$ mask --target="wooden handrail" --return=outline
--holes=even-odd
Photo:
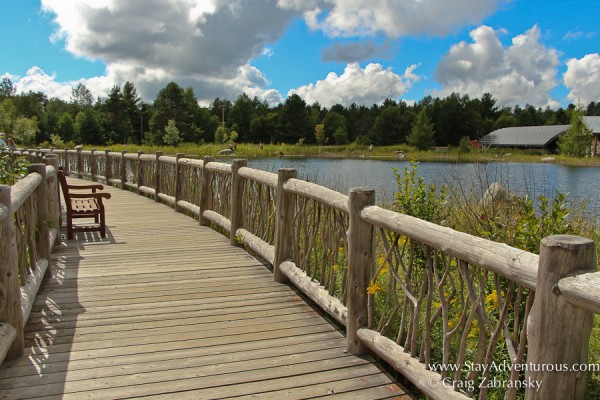
[[[58,235],[58,195],[56,169],[56,159],[48,156],[47,164],[30,164],[30,173],[12,186],[0,185],[0,229],[2,240],[0,240],[0,332],[0,363],[5,359],[15,358],[24,352],[24,326],[27,321],[36,295],[39,290],[43,277],[51,272],[51,249]]]
[[[537,319],[539,313],[552,314],[561,310],[530,306],[534,291],[549,291],[578,310],[600,313],[599,273],[594,260],[586,259],[585,266],[558,278],[551,288],[540,289],[540,256],[381,208],[365,202],[352,205],[348,196],[316,184],[295,178],[295,171],[278,178],[276,174],[250,168],[240,163],[233,167],[209,157],[199,160],[188,159],[181,155],[177,157],[105,151],[102,156],[106,157],[105,168],[119,163],[120,179],[111,182],[168,203],[180,211],[195,214],[202,225],[212,225],[228,232],[232,245],[240,242],[273,264],[275,279],[280,282],[290,280],[339,322],[347,327],[348,349],[357,354],[370,350],[383,357],[393,366],[406,374],[419,387],[423,388],[423,376],[441,378],[450,374],[426,371],[428,367],[419,357],[432,361],[427,337],[412,336],[404,339],[409,347],[403,348],[398,341],[388,339],[380,332],[389,330],[388,326],[373,327],[374,300],[379,289],[373,280],[387,268],[397,290],[406,298],[407,316],[412,315],[413,336],[419,334],[420,324],[449,323],[448,316],[441,315],[448,310],[448,305],[433,306],[434,299],[454,296],[443,291],[450,271],[467,286],[462,287],[464,307],[462,326],[482,320],[487,295],[496,295],[498,324],[489,334],[490,343],[510,334],[504,321],[508,300],[520,299],[526,316],[514,321],[520,335],[507,344],[512,363],[522,361],[527,340],[526,318]],[[257,227],[268,232],[261,237],[243,224],[245,207],[266,198],[273,204],[258,204],[256,208]],[[74,165],[70,158],[77,153],[77,176],[89,176],[88,165],[80,160],[89,153],[80,150],[57,152],[62,163]],[[466,398],[452,388],[448,390],[423,390],[434,398],[446,398],[449,393],[456,393],[456,398]],[[546,336],[550,330],[566,335],[578,327],[542,325]],[[143,163],[154,163],[154,181],[144,178]],[[573,345],[578,348],[588,346],[585,331]],[[195,189],[194,199],[180,193],[185,184]],[[307,256],[316,262],[308,271],[302,266]],[[455,374],[454,379],[481,377],[477,372],[465,375]],[[535,353],[528,355],[527,362],[543,362]],[[412,263],[410,268],[422,268],[408,274],[400,269]],[[462,341],[466,341],[470,328],[457,335]],[[107,171],[96,171],[97,176],[111,177]],[[552,351],[559,355],[565,350],[558,346]],[[371,238],[367,231],[376,232],[377,240]],[[581,380],[561,385],[581,385]],[[451,327],[443,326],[443,332],[450,333]],[[537,398],[528,389],[527,398]],[[545,296],[537,292],[535,302]],[[415,257],[420,257],[422,264],[415,264]],[[386,265],[393,265],[397,270],[390,271]],[[535,379],[551,379],[547,374]],[[298,252],[299,245],[310,246]],[[175,166],[160,171],[166,164]],[[476,281],[485,275],[488,281]],[[400,310],[391,312],[399,318]],[[481,287],[485,282],[493,289]],[[188,181],[182,181],[183,170]],[[375,252],[380,258],[374,264]],[[504,290],[501,282],[509,282]],[[422,293],[413,292],[416,286]],[[325,246],[317,251],[314,246]],[[565,244],[572,239],[564,238]]]

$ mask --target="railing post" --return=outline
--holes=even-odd
[[[158,202],[160,201],[159,196],[161,192],[161,174],[160,161],[160,157],[164,155],[164,152],[160,151],[156,151],[156,157],[155,186],[155,201]]]
[[[97,162],[95,152],[98,150],[92,147],[91,152],[91,165],[90,169],[91,175],[91,180],[92,182],[96,182],[96,176],[98,175],[97,166]]]
[[[46,171],[46,165],[42,163],[37,163],[29,165],[29,173],[37,173],[41,175],[42,181],[36,189],[36,200],[37,218],[35,222],[36,226],[38,243],[38,253],[41,257],[46,259],[48,264],[46,272],[46,276],[51,276],[51,260],[50,231],[49,227],[50,221],[50,215],[48,209],[48,189]]]
[[[144,179],[143,168],[141,157],[145,152],[142,150],[138,150],[137,155],[137,185],[137,195],[141,194],[140,187],[141,186],[143,186]]]
[[[179,209],[178,203],[181,199],[182,184],[181,180],[180,171],[179,160],[184,157],[185,157],[185,153],[176,153],[175,174],[175,203],[174,208],[176,212],[179,212],[180,208]]]
[[[231,198],[230,200],[231,208],[231,219],[230,244],[234,246],[238,244],[236,237],[236,233],[238,228],[242,227],[243,223],[243,210],[242,199],[244,179],[238,173],[239,169],[247,166],[247,160],[243,159],[234,159],[232,165],[232,185],[230,194]]]
[[[349,209],[348,256],[348,312],[346,330],[348,352],[355,355],[362,355],[368,353],[368,348],[362,343],[357,334],[358,329],[365,327],[368,322],[368,299],[367,290],[373,270],[373,242],[374,238],[372,225],[362,221],[360,214],[363,208],[375,204],[375,193],[373,189],[359,188],[350,189],[348,204]]]
[[[110,150],[106,150],[104,151],[105,155],[105,167],[104,176],[106,181],[106,185],[110,185],[110,181],[112,178],[112,160],[109,156]]]
[[[126,165],[126,158],[125,156],[127,153],[126,149],[121,151],[120,168],[120,174],[119,178],[121,181],[122,189],[126,188],[125,184],[127,180]]]
[[[527,365],[533,367],[527,369],[525,376],[526,381],[540,383],[541,388],[527,388],[525,398],[529,400],[556,398],[567,399],[584,399],[586,372],[572,371],[572,367],[587,364],[589,341],[593,323],[593,313],[569,303],[560,294],[557,283],[563,278],[570,275],[596,271],[597,265],[595,244],[591,239],[567,235],[555,235],[542,239],[541,246],[535,297],[527,325],[528,348]]]
[[[295,199],[293,194],[286,193],[284,189],[284,184],[290,179],[297,177],[297,169],[283,168],[278,170],[278,181],[276,199],[275,239],[274,237],[275,249],[274,264],[273,269],[275,282],[284,283],[289,280],[283,273],[280,268],[281,263],[292,258],[293,254],[293,221],[295,209]]]
[[[61,222],[60,213],[60,189],[58,183],[58,178],[56,175],[53,180],[53,186],[48,187],[48,195],[50,200],[48,202],[48,215],[53,224],[57,230],[57,234],[56,239],[54,244],[56,244],[60,237],[60,226]],[[46,164],[52,166],[58,172],[58,156],[55,154],[47,154],[45,157]]]
[[[77,151],[77,158],[78,162],[77,171],[77,178],[83,178],[84,164],[82,151],[82,147],[83,146],[79,145],[75,147]]]
[[[205,156],[203,159],[203,164],[202,177],[200,198],[199,211],[199,221],[200,225],[205,226],[209,226],[209,221],[203,217],[203,212],[208,209],[211,196],[212,175],[212,171],[207,170],[206,166],[215,159],[211,156]]]
[[[2,232],[2,240],[0,240],[0,258],[3,262],[0,265],[0,304],[0,320],[10,324],[16,331],[16,337],[6,354],[6,359],[11,359],[19,356],[23,354],[24,346],[24,334],[23,317],[21,309],[21,295],[17,270],[18,256],[14,226],[14,210],[12,210],[11,187],[7,185],[0,185],[0,224],[0,232]]]

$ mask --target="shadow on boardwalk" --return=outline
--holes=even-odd
[[[97,233],[77,233],[74,240],[66,240],[55,250],[53,277],[45,282],[36,302],[26,329],[27,355],[0,366],[0,399],[36,398],[105,399],[140,397],[186,399],[223,398],[312,398],[320,396],[363,399],[408,398],[403,389],[368,358],[359,358],[346,353],[344,335],[287,286],[274,283],[271,272],[242,249],[230,246],[228,239],[163,205],[125,191],[107,187],[114,197],[107,203],[108,237],[102,240]]]

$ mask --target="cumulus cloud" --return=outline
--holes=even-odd
[[[525,33],[514,37],[511,45],[505,48],[498,38],[498,32],[487,26],[481,26],[471,31],[472,43],[461,42],[453,46],[436,67],[436,80],[442,85],[442,89],[433,93],[439,96],[445,96],[454,91],[476,97],[486,92],[492,93],[499,104],[508,106],[528,104],[536,106],[546,106],[557,107],[558,103],[550,95],[550,91],[557,86],[557,67],[559,63],[557,51],[540,43],[540,29],[535,25]]]
[[[348,105],[353,103],[370,106],[374,104],[381,103],[387,98],[397,99],[406,92],[419,77],[413,73],[416,65],[409,66],[403,75],[398,75],[390,69],[385,69],[379,64],[372,63],[362,69],[358,63],[352,63],[347,65],[342,75],[331,72],[324,80],[289,91],[288,95],[297,94],[310,104],[317,102],[326,107],[330,107],[336,103]]]
[[[597,53],[585,55],[581,60],[573,58],[567,61],[567,70],[563,76],[565,86],[570,89],[568,96],[574,103],[582,103],[585,105],[592,101],[596,102],[600,102],[600,55]]]
[[[467,0],[459,1],[419,0],[313,0],[309,1],[291,0],[277,0],[280,7],[291,9],[302,12],[308,25],[314,29],[320,29],[332,37],[371,36],[382,34],[392,37],[426,34],[440,35],[448,33],[464,24],[477,23],[495,10],[505,0]]]
[[[104,62],[107,66],[107,74],[105,78],[119,84],[127,80],[133,81],[141,95],[156,96],[156,87],[162,87],[170,81],[187,82],[201,98],[209,96],[202,91],[214,89],[216,82],[224,86],[219,95],[246,87],[265,98],[273,98],[273,93],[264,88],[268,84],[259,71],[250,71],[249,62],[263,53],[267,44],[274,41],[281,36],[298,11],[278,7],[273,0],[174,0],[166,2],[161,0],[99,0],[92,2],[84,0],[42,0],[42,9],[53,16],[58,27],[53,40],[64,40],[66,49],[74,55]]]
[[[27,71],[26,76],[22,77],[13,76],[11,79],[15,84],[17,92],[43,92],[50,98],[55,97],[60,99],[67,100],[70,98],[72,86],[70,85],[75,83],[60,83],[56,81],[56,76],[45,73],[41,68],[34,66]]]

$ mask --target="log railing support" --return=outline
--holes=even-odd
[[[205,156],[203,159],[203,164],[202,177],[200,198],[199,211],[199,224],[203,226],[207,226],[211,223],[207,219],[203,217],[203,212],[208,210],[210,198],[211,198],[212,172],[206,168],[209,163],[214,161],[214,158],[211,156]]]
[[[355,188],[350,190],[348,202],[349,208],[348,257],[348,313],[346,331],[348,352],[355,355],[362,355],[368,353],[368,349],[359,338],[357,333],[359,329],[367,326],[368,320],[368,298],[367,289],[372,275],[374,262],[373,258],[374,238],[372,225],[363,221],[360,216],[361,211],[365,206],[375,205],[375,190],[363,188]]]
[[[90,159],[91,165],[90,164],[91,180],[92,182],[96,182],[97,180],[98,171],[97,166],[97,154],[96,156],[97,149],[93,148],[92,150],[91,148],[91,155]]]
[[[126,168],[127,164],[125,155],[127,154],[127,150],[122,150],[121,152],[120,165],[120,172],[119,170],[120,175],[119,177],[121,181],[121,188],[124,189],[126,188],[125,184],[127,181],[127,177]]]
[[[50,276],[51,272],[51,247],[49,241],[49,237],[50,231],[49,226],[50,222],[48,206],[49,193],[48,189],[46,173],[46,165],[39,163],[29,165],[29,173],[39,173],[43,179],[35,191],[36,197],[36,219],[35,224],[37,232],[37,253],[44,259],[46,259],[48,264],[46,272],[46,276]]]
[[[0,185],[0,214],[2,214],[0,220],[2,236],[2,240],[0,240],[0,273],[0,322],[7,323],[11,325],[16,331],[16,337],[6,352],[6,359],[11,359],[22,355],[24,350],[24,330],[23,317],[21,309],[21,295],[19,283],[19,277],[17,272],[18,254],[14,229],[14,211],[12,208],[11,187],[7,185]]]
[[[585,390],[586,372],[571,370],[574,365],[577,369],[588,362],[589,340],[593,323],[593,313],[573,305],[560,295],[558,284],[561,279],[571,275],[596,271],[597,265],[595,244],[591,239],[566,235],[557,235],[544,238],[541,243],[541,247],[535,298],[527,326],[528,332],[528,343],[527,366],[533,366],[526,371],[526,381],[540,383],[540,389],[527,389],[525,398],[531,400],[555,398],[568,399],[584,399]]]
[[[58,183],[58,179],[56,176],[53,180],[53,186],[48,187],[48,194],[49,198],[48,205],[48,217],[51,222],[52,220],[52,225],[56,228],[58,233],[54,244],[58,243],[60,239],[61,213],[60,215],[60,191]],[[59,167],[58,160],[58,155],[50,153],[45,156],[44,158],[46,165],[51,165],[57,172]]]
[[[79,145],[74,148],[77,150],[77,178],[83,178],[84,176],[84,163],[82,150],[82,146]]]
[[[174,192],[175,201],[174,208],[176,212],[182,212],[178,204],[182,197],[182,185],[181,172],[179,160],[185,157],[185,153],[176,153],[175,172],[175,194]],[[158,164],[157,167],[158,170]]]
[[[160,201],[159,196],[161,192],[161,174],[160,161],[160,157],[164,155],[164,152],[160,151],[156,151],[155,174],[155,201],[158,202]]]
[[[104,173],[105,181],[106,185],[110,185],[109,181],[112,179],[112,158],[109,156],[110,150],[106,150],[104,151],[105,155],[105,169]]]
[[[145,151],[139,150],[137,153],[137,187],[136,191],[138,195],[141,194],[140,188],[144,183],[144,179],[143,162],[141,158],[142,155],[145,154]]]
[[[230,244],[233,246],[239,245],[236,235],[238,229],[242,227],[243,223],[243,208],[242,201],[244,178],[240,176],[238,172],[240,168],[247,166],[247,160],[243,159],[234,159],[232,165],[232,185],[230,193],[231,215]]]
[[[273,269],[275,282],[284,283],[289,280],[283,273],[280,268],[282,262],[292,259],[293,253],[293,223],[295,204],[295,198],[293,194],[287,193],[284,189],[285,183],[290,179],[297,177],[297,169],[282,168],[278,172],[278,182],[276,195],[275,226],[275,235],[274,239],[275,245],[275,252]]]

